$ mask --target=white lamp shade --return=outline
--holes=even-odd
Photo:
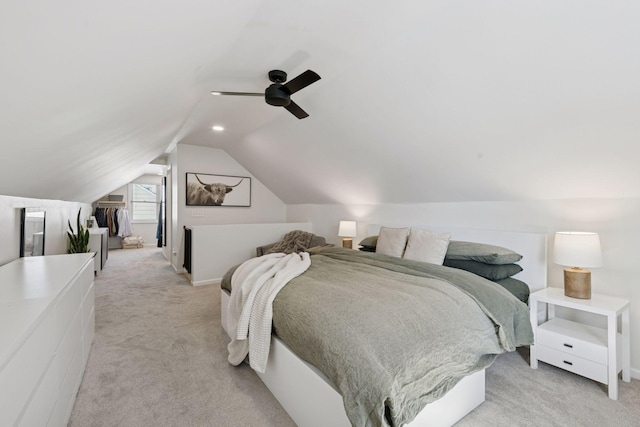
[[[554,241],[554,250],[553,259],[556,264],[573,267],[598,267],[602,266],[602,255],[599,236],[597,233],[587,232],[557,232]]]
[[[341,237],[355,237],[357,236],[356,227],[356,222],[354,221],[340,221],[338,235]]]

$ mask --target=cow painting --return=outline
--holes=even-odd
[[[235,177],[232,178],[241,178],[233,184],[227,184],[219,182],[205,182],[212,181],[212,175],[204,175],[201,177],[196,174],[188,174],[187,178],[192,175],[197,182],[187,180],[186,195],[186,206],[223,206],[226,195],[239,187],[245,181],[251,178]],[[246,207],[251,204],[249,199]],[[241,204],[236,206],[246,206]],[[233,177],[224,177],[228,179]],[[203,177],[208,177],[208,179]]]

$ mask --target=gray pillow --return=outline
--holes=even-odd
[[[500,265],[483,263],[476,261],[467,260],[445,259],[443,265],[468,271],[493,281],[504,279],[512,276],[522,271],[522,267],[517,264],[506,264]]]
[[[530,293],[530,290],[527,284],[519,280],[510,277],[505,279],[495,281],[495,282],[509,291],[521,301],[527,305],[529,297]]]
[[[374,236],[369,236],[360,241],[359,245],[370,248],[375,248],[377,244],[378,236],[376,235]]]
[[[445,259],[462,260],[469,260],[498,265],[515,263],[522,259],[521,255],[509,249],[498,246],[486,244],[460,241],[450,241],[445,258]]]

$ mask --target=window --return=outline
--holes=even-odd
[[[145,223],[158,222],[158,211],[161,199],[161,186],[150,184],[141,184],[133,183],[130,188],[131,200],[131,216],[132,222]]]

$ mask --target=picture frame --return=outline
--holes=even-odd
[[[202,173],[186,172],[186,206],[205,206],[228,207],[251,207],[251,177],[226,175],[221,175]]]

